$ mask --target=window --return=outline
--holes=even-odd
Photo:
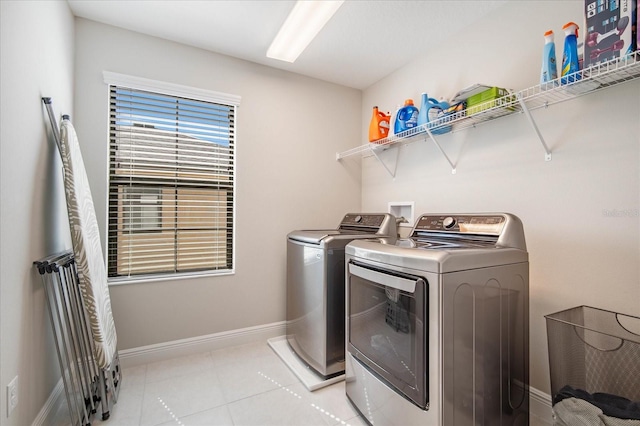
[[[160,188],[142,186],[138,187],[125,186],[123,206],[124,232],[141,232],[162,231],[161,202],[162,192]]]
[[[219,273],[233,272],[234,264],[235,136],[235,119],[239,98],[105,72],[105,80],[109,85],[109,179],[107,256],[108,274],[111,279],[147,278],[175,274]]]

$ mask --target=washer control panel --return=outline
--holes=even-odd
[[[346,214],[341,223],[341,226],[358,226],[379,228],[382,224],[385,218],[385,214]]]
[[[437,232],[466,233],[500,235],[506,221],[506,217],[499,215],[423,215],[418,220],[414,228],[414,232],[426,231]]]
[[[343,218],[338,228],[338,232],[345,235],[354,234],[370,234],[373,236],[378,236],[391,237],[394,243],[397,235],[397,229],[396,220],[393,215],[386,213],[376,213],[372,214],[364,213],[348,213]]]

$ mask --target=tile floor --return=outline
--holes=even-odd
[[[97,414],[92,424],[103,426],[153,426],[199,425],[206,426],[226,425],[323,426],[341,425],[362,426],[367,424],[345,398],[344,380],[310,393],[306,388],[281,360],[265,341],[123,369],[120,395],[109,419],[103,422]],[[68,425],[68,415],[63,407],[57,415],[57,426]],[[531,426],[543,426],[551,424],[532,417]]]

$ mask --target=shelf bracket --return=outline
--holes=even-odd
[[[372,153],[376,158],[383,166],[390,175],[394,178],[397,170],[397,166],[399,154],[399,147],[395,149],[395,161],[394,166],[392,171],[387,165],[381,158],[376,151],[376,149],[372,147],[370,147],[370,149]]]
[[[427,126],[425,126],[425,130],[429,138],[433,141],[450,165],[452,170],[452,174],[456,174],[456,167],[449,157],[445,152],[431,131]]]
[[[522,109],[522,110],[536,133],[545,151],[545,161],[552,161],[552,154],[545,141],[531,114],[524,101],[521,93],[517,93],[517,98]]]

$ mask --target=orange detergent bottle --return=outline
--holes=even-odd
[[[390,117],[389,115],[379,111],[377,106],[373,106],[373,113],[369,128],[369,141],[371,142],[379,140],[387,137],[389,132],[390,122]]]

